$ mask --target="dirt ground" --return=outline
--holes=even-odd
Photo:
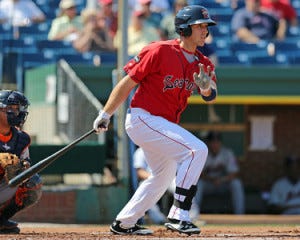
[[[0,240],[22,240],[34,240],[38,239],[45,240],[60,240],[64,239],[81,240],[89,240],[104,239],[108,240],[115,239],[121,240],[130,239],[207,239],[211,240],[214,239],[247,239],[285,239],[300,239],[300,216],[280,216],[258,215],[245,215],[241,216],[229,215],[201,215],[201,221],[195,222],[201,227],[201,234],[190,236],[169,231],[168,231],[162,226],[153,226],[155,225],[146,226],[154,230],[154,234],[150,236],[126,236],[114,235],[109,232],[109,225],[90,225],[68,224],[38,223],[20,223],[21,233],[17,235],[0,235]]]

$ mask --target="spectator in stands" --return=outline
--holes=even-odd
[[[244,201],[244,191],[243,186],[241,181],[238,177],[239,169],[237,161],[235,156],[232,150],[224,146],[222,143],[221,132],[212,131],[208,133],[206,138],[207,144],[209,150],[207,160],[197,185],[198,189],[192,207],[191,213],[194,215],[200,212],[201,208],[202,201],[206,194],[210,194],[213,193],[218,194],[223,193],[229,191],[231,195],[233,210],[234,214],[244,214],[245,210]]]
[[[269,12],[275,15],[280,19],[287,21],[287,24],[290,26],[298,26],[297,13],[296,11],[290,2],[285,0],[261,0],[261,4],[262,10]]]
[[[286,25],[281,22],[274,16],[265,12],[261,11],[260,6],[260,0],[245,0],[245,7],[236,10],[232,18],[231,25],[232,31],[234,35],[235,33],[234,39],[240,41],[247,43],[257,43],[262,40],[268,40],[266,41],[277,40],[283,40],[285,37],[286,29]]]
[[[144,12],[145,24],[148,24],[154,27],[158,30],[160,29],[160,23],[162,19],[162,15],[161,12],[155,12],[151,9],[151,5],[153,0],[138,0],[138,4],[135,9],[135,10]]]
[[[136,10],[132,13],[131,17],[131,21],[128,27],[128,53],[130,56],[134,56],[138,54],[144,46],[148,45],[151,42],[155,41],[160,40],[160,37],[157,30],[152,26],[145,24],[145,13],[141,10]],[[118,32],[114,39],[114,45],[117,49],[118,47],[120,43],[121,45]]]
[[[74,0],[61,0],[60,4],[59,5],[60,11],[61,11],[58,17],[53,20],[51,26],[50,30],[48,34],[48,39],[51,40],[58,40],[71,41],[75,40],[78,36],[79,33],[82,28],[82,21],[80,16],[78,16],[76,4]]]
[[[230,6],[231,8],[231,9],[235,10],[243,6],[244,6],[244,0],[215,0],[215,2],[221,4],[223,6]]]
[[[176,13],[182,8],[188,5],[187,0],[175,0],[173,4],[173,11],[169,13],[164,15],[161,21],[160,26],[160,27],[162,34],[161,38],[164,39],[174,39],[179,37],[175,30],[175,28],[174,21]]]
[[[128,0],[128,4],[130,9],[134,9],[138,4],[151,2],[150,3],[150,7],[152,12],[158,13],[159,15],[163,15],[167,13],[172,12],[171,4],[172,5],[174,1],[175,0],[154,0],[150,1],[144,0],[145,1],[135,0]]]
[[[141,184],[143,180],[144,180],[151,176],[151,169],[148,165],[147,162],[146,157],[143,150],[141,148],[137,148],[133,156],[133,166],[136,171],[137,176],[139,183],[140,184]],[[149,209],[147,213],[151,221],[156,224],[164,224],[166,220],[166,216],[164,214],[161,210],[161,208],[158,203],[155,205],[150,209]],[[167,191],[165,197],[169,197],[168,195],[172,196],[175,191],[176,184],[175,183],[175,178],[174,181]]]
[[[29,0],[2,0],[0,3],[0,22],[1,24],[6,23],[10,24],[14,26],[28,26],[32,24],[43,22],[45,21],[46,17],[45,15],[33,1]]]
[[[270,197],[268,203],[268,208],[270,213],[275,214],[300,214],[300,158],[295,156],[289,156],[285,158],[284,164],[285,176],[282,177],[275,181],[271,189]]]
[[[99,7],[98,0],[86,0],[86,3],[85,8],[88,9],[92,8],[93,9],[97,9]]]
[[[81,13],[81,18],[83,22],[83,28],[76,39],[73,42],[73,47],[80,52],[94,51],[112,51],[116,49],[113,46],[113,42],[105,23],[105,18],[104,14],[101,10],[91,9],[84,9]]]
[[[164,14],[172,11],[171,5],[172,5],[173,0],[152,0],[151,3],[151,10],[154,12],[158,13],[162,15],[164,15]]]
[[[109,31],[109,34],[111,38],[114,38],[116,34],[118,27],[118,17],[117,13],[113,10],[113,0],[98,0],[98,1],[101,11],[103,11],[105,18],[106,26]]]

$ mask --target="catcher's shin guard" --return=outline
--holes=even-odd
[[[2,208],[0,214],[0,216],[4,218],[5,219],[9,219],[13,216],[18,212],[25,208],[26,208],[36,203],[40,198],[42,194],[42,190],[41,189],[42,183],[40,177],[36,174],[18,188],[13,198],[8,201]]]
[[[17,205],[14,198],[11,199],[7,202],[3,208],[0,213],[0,217],[3,219],[9,220],[7,219],[9,219],[13,216],[19,211],[23,209],[23,206],[21,206]]]
[[[36,203],[41,197],[42,193],[41,186],[42,188],[42,183],[41,179],[38,174],[35,174],[22,185],[19,187],[16,193],[16,203],[24,208],[25,208]]]

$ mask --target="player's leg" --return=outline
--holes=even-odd
[[[25,183],[20,186],[15,193],[15,195],[5,203],[2,206],[0,212],[0,233],[19,233],[20,229],[16,226],[19,224],[9,219],[12,217],[18,212],[34,204],[38,201],[41,196],[41,180],[37,174],[32,177]]]
[[[190,216],[189,212],[191,208],[192,202],[197,190],[197,183],[206,160],[208,150],[205,144],[189,132],[184,129],[178,126],[175,131],[179,136],[176,142],[179,141],[180,142],[179,146],[175,147],[180,151],[176,154],[182,153],[185,155],[178,156],[174,156],[174,159],[177,159],[179,163],[177,171],[176,180],[176,188],[174,196],[174,202],[172,206],[168,215],[170,222],[166,223],[166,227],[173,230],[184,233],[191,234],[196,234],[200,233],[200,229],[191,222]]]
[[[174,178],[176,173],[176,163],[174,163],[161,159],[158,154],[153,153],[153,158],[157,160],[160,165],[159,169],[169,169],[167,174],[163,171],[154,172],[152,176],[142,182],[137,189],[134,194],[129,201],[119,213],[116,218],[117,225],[110,228],[114,233],[121,234],[128,231],[135,231],[135,234],[150,234],[153,232],[145,228],[140,229],[136,224],[139,219],[144,216],[145,212],[152,208],[158,201],[162,196]]]
[[[5,209],[10,207],[11,201],[15,202],[14,201],[14,197],[18,187],[12,188],[7,187],[7,184],[4,179],[2,179],[0,185],[0,190],[1,188],[0,195],[0,234],[11,233],[20,233],[20,229],[16,226],[19,225],[15,222],[8,219],[5,215]]]
[[[234,213],[235,214],[244,214],[245,212],[245,206],[244,191],[242,183],[239,179],[232,179],[234,180],[230,181],[230,189],[232,197],[232,202]]]
[[[200,230],[190,223],[189,210],[191,206],[193,198],[196,192],[196,185],[206,160],[208,149],[204,143],[189,132],[179,126],[160,117],[153,116],[148,113],[131,114],[130,118],[126,121],[127,133],[135,143],[143,148],[145,153],[154,152],[161,154],[164,161],[178,164],[176,182],[176,188],[174,196],[174,203],[169,213],[168,217],[174,220],[182,222],[187,224],[179,231],[189,233],[198,233]],[[154,173],[158,173],[160,170],[165,176],[169,172],[168,168],[160,168],[161,161],[155,161],[158,160],[149,156],[148,163]],[[158,181],[154,184],[161,184],[163,183]],[[180,223],[178,227],[182,227]]]

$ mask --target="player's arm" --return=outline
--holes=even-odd
[[[138,179],[140,180],[144,180],[148,178],[151,174],[146,170],[142,168],[137,168],[136,172],[137,172]]]
[[[103,110],[100,111],[98,116],[95,120],[93,124],[93,128],[98,132],[102,130],[103,131],[107,130],[110,118],[119,106],[120,105],[127,99],[131,91],[137,84],[134,80],[132,80],[127,74],[114,88],[111,93],[109,97],[107,102],[104,107]]]
[[[126,100],[129,95],[131,91],[137,84],[134,80],[132,80],[127,74],[115,87],[112,91],[107,102],[104,107],[103,110],[104,111],[111,115],[112,115],[119,106],[120,105]]]
[[[239,29],[236,32],[236,34],[240,40],[246,43],[258,43],[260,40],[260,38],[253,34],[250,30],[245,27],[243,27]]]
[[[233,173],[228,173],[228,174],[224,176],[219,178],[218,181],[221,183],[225,183],[231,181],[236,178],[238,177],[238,172],[231,172]]]
[[[280,19],[278,24],[278,28],[276,32],[276,38],[279,40],[284,40],[286,36],[287,28],[288,24],[287,26],[287,23],[285,19]]]

